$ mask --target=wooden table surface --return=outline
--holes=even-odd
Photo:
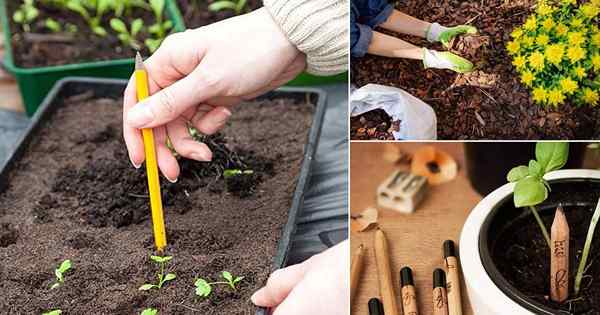
[[[5,69],[0,68],[0,109],[6,109],[19,112],[23,112],[24,110],[19,90],[15,80],[11,75],[4,70]],[[4,52],[4,42],[0,39],[0,60],[3,60]],[[1,26],[0,28],[0,34],[2,31]]]
[[[385,233],[389,243],[396,293],[400,302],[399,271],[404,266],[412,267],[416,285],[420,314],[432,315],[432,273],[435,268],[443,268],[442,242],[447,239],[458,241],[461,229],[470,211],[482,198],[471,187],[466,176],[464,164],[463,147],[461,143],[433,143],[431,144],[444,150],[456,159],[459,165],[458,177],[449,183],[431,187],[429,194],[414,214],[405,215],[390,211],[379,211],[379,226]],[[406,152],[412,152],[424,144],[414,143],[386,144],[380,143],[356,143],[351,143],[351,175],[350,206],[352,214],[356,214],[370,206],[376,206],[375,192],[378,185],[397,167],[408,169],[408,165],[396,166],[382,160],[383,145],[398,145]],[[366,246],[365,264],[357,293],[352,308],[352,315],[368,315],[367,303],[370,298],[379,296],[377,274],[373,251],[373,230],[365,232],[351,234],[352,253],[361,243]],[[473,314],[470,308],[463,281],[462,285],[463,299],[463,313],[467,315]]]

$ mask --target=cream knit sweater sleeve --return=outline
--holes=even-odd
[[[348,65],[349,21],[349,0],[264,0],[264,5],[292,43],[307,56],[307,71],[312,74],[323,76],[337,74],[347,70]]]

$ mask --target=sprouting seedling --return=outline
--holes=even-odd
[[[72,265],[70,260],[64,260],[57,269],[55,269],[56,282],[51,286],[51,290],[57,288],[63,284],[64,284],[64,274],[70,269]]]
[[[128,17],[131,13],[131,9],[135,7],[143,8],[145,9],[149,9],[149,7],[147,3],[143,0],[118,0],[113,2],[113,7],[115,14],[115,16],[120,17],[124,14]]]
[[[144,309],[141,313],[141,315],[154,315],[158,314],[158,310],[153,308],[148,308]]]
[[[136,38],[138,34],[139,34],[143,27],[143,20],[139,18],[134,20],[131,25],[129,30],[126,25],[121,19],[114,18],[110,20],[111,27],[118,33],[118,37],[123,44],[132,48],[135,50],[140,50],[141,45]]]
[[[235,176],[244,175],[250,175],[254,174],[254,171],[253,170],[249,170],[231,169],[226,169],[228,170],[224,170],[223,174],[224,178],[230,178]]]
[[[54,310],[42,313],[42,315],[58,315],[62,314],[62,310],[58,309],[56,310]]]
[[[581,259],[579,263],[574,285],[574,292],[577,296],[581,288],[581,283],[584,274],[589,266],[587,266],[587,261],[590,251],[592,242],[597,224],[600,218],[600,199],[599,199],[591,221],[588,230]]]
[[[173,23],[169,20],[164,21],[163,15],[165,6],[165,0],[150,0],[150,6],[155,16],[155,24],[151,25],[147,30],[155,37],[146,39],[145,43],[148,48],[151,52],[155,52],[159,47],[162,42],[166,36],[168,31],[173,27]]]
[[[166,263],[172,259],[172,256],[167,256],[163,257],[159,256],[151,256],[151,260],[159,264],[160,271],[157,275],[158,279],[158,284],[145,284],[140,287],[139,290],[146,291],[154,288],[161,289],[165,283],[165,282],[170,281],[176,278],[176,275],[173,273],[164,274],[165,268]]]
[[[51,31],[55,33],[61,32],[62,31],[62,27],[60,23],[55,20],[51,18],[47,18],[45,22],[45,27],[47,28]]]
[[[549,247],[551,243],[549,234],[535,206],[547,199],[549,190],[549,183],[542,177],[547,173],[562,168],[566,163],[568,158],[569,148],[568,142],[537,142],[535,152],[536,160],[530,160],[529,166],[518,166],[510,170],[507,176],[508,182],[516,182],[514,190],[514,203],[516,207],[528,207],[534,216]]]
[[[101,25],[102,16],[104,15],[111,6],[111,3],[115,0],[99,0],[93,1],[71,0],[67,0],[66,7],[71,10],[80,14],[86,21],[89,24],[90,28],[95,34],[103,37],[107,35],[107,31]],[[92,10],[95,11],[95,15],[93,17],[88,10]]]
[[[232,10],[238,15],[242,13],[247,2],[247,0],[243,0],[233,1],[221,0],[223,1],[218,1],[214,2],[210,5],[209,6],[209,10],[217,12],[220,11],[230,9],[228,10]]]
[[[242,281],[245,277],[234,277],[231,273],[227,271],[222,271],[222,277],[225,281],[210,282],[204,279],[200,278],[196,280],[194,285],[196,286],[195,292],[197,296],[204,297],[208,297],[212,292],[212,285],[228,285],[233,291],[237,291],[237,284]]]
[[[34,4],[34,0],[25,0],[13,14],[13,19],[15,23],[21,24],[25,32],[29,32],[31,29],[30,25],[39,15],[39,11]]]

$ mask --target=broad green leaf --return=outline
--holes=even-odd
[[[540,178],[543,177],[543,171],[540,165],[537,161],[533,160],[530,160],[529,164],[528,169],[530,175],[533,176]]]
[[[196,288],[195,291],[196,295],[200,296],[201,297],[207,297],[211,294],[212,290],[211,286],[206,280],[202,279],[198,279],[195,283]]]
[[[209,5],[209,10],[214,11],[219,11],[227,9],[236,10],[237,8],[237,4],[233,2],[229,1],[218,1]]]
[[[520,207],[533,206],[538,204],[542,202],[546,199],[548,195],[548,191],[542,180],[538,179],[534,177],[527,177],[517,182],[514,191],[514,203],[516,207]]]
[[[47,312],[41,314],[44,315],[58,315],[62,314],[62,311],[60,310],[54,310]]]
[[[518,166],[512,169],[511,169],[507,175],[507,178],[508,182],[515,182],[520,180],[528,176],[529,174],[529,170],[527,166]]]
[[[16,11],[13,15],[13,20],[17,23],[22,23],[24,22],[25,16],[23,12],[21,11]]]
[[[156,285],[152,284],[145,284],[138,288],[140,289],[138,290],[145,291],[152,289],[156,287]]]
[[[134,37],[136,37],[138,33],[142,30],[144,24],[142,19],[138,18],[133,21],[131,25],[131,35]]]
[[[159,39],[146,39],[145,42],[145,44],[152,53],[156,51],[161,46],[159,45],[163,42]]]
[[[107,34],[106,30],[103,27],[99,26],[95,26],[97,27],[93,27],[92,30],[94,33],[102,37],[106,36]]]
[[[27,22],[28,21],[31,21],[35,19],[39,15],[39,11],[35,8],[28,8],[25,13]]]
[[[54,20],[50,18],[47,18],[45,22],[45,26],[53,32],[60,32],[62,28],[61,24]]]
[[[123,42],[127,44],[128,44],[128,43],[131,39],[131,37],[127,34],[119,34],[117,37]]]
[[[126,26],[124,22],[119,19],[115,18],[114,18],[110,20],[110,24],[112,28],[116,31],[120,33],[128,33],[127,27]]]
[[[153,308],[148,308],[144,310],[143,310],[141,314],[142,315],[154,315],[158,314],[158,310]]]
[[[536,145],[536,152],[535,152],[537,161],[545,174],[545,173],[562,168],[566,163],[568,158],[569,148],[568,142],[538,142]]]
[[[176,278],[176,274],[172,273],[169,273],[165,276],[164,281],[168,281],[172,280]]]
[[[238,0],[238,2],[236,6],[236,11],[238,14],[241,13],[244,8],[246,4],[247,0]]]
[[[150,0],[150,4],[154,13],[156,17],[162,16],[162,12],[164,11],[165,4],[165,0]]]
[[[233,280],[233,277],[231,273],[227,271],[223,271],[222,274],[223,278],[230,282],[234,281]]]
[[[72,265],[70,260],[66,260],[62,262],[58,269],[59,272],[64,273],[70,269]]]
[[[168,20],[163,23],[163,28],[166,30],[168,30],[172,28],[173,26],[173,22],[169,20]]]

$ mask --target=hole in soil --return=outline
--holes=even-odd
[[[7,223],[3,223],[1,224],[0,225],[0,247],[4,248],[16,243],[16,242],[18,238],[18,231],[11,226],[11,225]]]
[[[400,131],[400,121],[392,121],[392,117],[387,114],[383,109],[376,109],[355,117],[351,117],[351,138],[354,140],[367,140],[371,139],[386,140],[394,140],[393,131]]]

